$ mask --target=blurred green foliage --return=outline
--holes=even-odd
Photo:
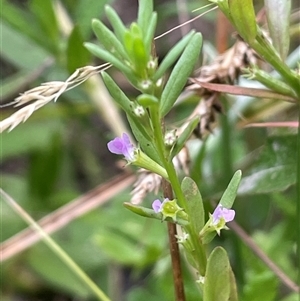
[[[295,105],[238,97],[226,97],[229,104],[226,115],[221,117],[228,126],[224,135],[225,128],[216,129],[206,142],[193,141],[189,142],[192,152],[192,175],[199,187],[206,207],[212,213],[211,201],[218,201],[232,176],[226,168],[225,162],[231,161],[234,169],[243,169],[243,177],[235,207],[237,221],[256,242],[281,269],[295,281],[297,276],[295,247],[296,201],[296,134],[293,129],[259,128],[241,128],[240,113],[250,120],[294,120],[296,116]],[[109,126],[97,109],[88,86],[83,85],[63,95],[55,104],[51,103],[33,114],[26,123],[19,126],[11,132],[1,134],[1,187],[14,198],[37,220],[72,200],[84,192],[104,182],[117,173],[117,168],[112,168],[115,158],[106,151],[106,144],[111,136]],[[173,300],[173,288],[166,233],[159,221],[140,218],[124,209],[122,202],[130,200],[129,189],[114,198],[106,205],[74,221],[52,236],[95,281],[101,288],[117,300]],[[108,0],[67,0],[59,2],[48,0],[14,1],[2,0],[1,16],[2,46],[0,50],[2,66],[1,75],[2,98],[7,102],[26,90],[46,81],[66,79],[76,68],[95,63],[83,46],[84,41],[93,40],[91,24],[91,18],[102,18],[104,5],[113,2]],[[57,300],[57,295],[63,300],[91,300],[87,291],[48,249],[41,242],[3,263],[1,277],[2,300]],[[297,295],[284,288],[276,277],[247,246],[231,231],[223,234],[217,241],[229,250],[242,301],[297,301]],[[2,242],[25,228],[24,222],[1,200],[1,238]],[[166,1],[161,4],[156,0],[160,33],[165,30],[165,24],[175,18],[174,1]],[[195,103],[195,98],[186,103],[177,105],[168,118],[170,122],[175,122],[188,115]],[[184,266],[187,300],[196,300],[198,293],[191,271]],[[287,60],[293,69],[299,59],[293,41]],[[168,40],[168,36],[157,42],[159,46],[173,45],[172,39],[178,39],[176,35]],[[1,120],[10,115],[14,109],[5,108],[1,110]],[[203,24],[213,31],[211,16],[204,17]],[[190,1],[189,10],[203,5],[205,1]],[[122,280],[118,287],[113,286],[116,275]],[[135,18],[135,5],[130,11],[130,20]],[[132,93],[132,88],[122,82],[124,89]],[[204,36],[204,40],[213,42],[213,36]],[[224,151],[224,143],[230,146],[230,153]],[[157,51],[163,55],[166,51],[158,47]],[[149,204],[152,199],[150,195],[144,203]],[[118,8],[119,1],[114,1],[113,5]],[[251,82],[255,87],[260,85],[256,82]]]

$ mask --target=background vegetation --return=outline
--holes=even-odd
[[[53,238],[113,300],[173,300],[173,287],[166,233],[159,222],[141,218],[124,209],[122,202],[130,200],[130,191],[134,178],[130,170],[126,171],[123,163],[116,164],[115,157],[108,152],[106,143],[127,128],[125,119],[108,95],[97,74],[84,84],[62,95],[56,103],[50,103],[36,112],[24,123],[9,133],[1,133],[1,187],[24,207],[36,221],[44,217],[44,225],[50,228],[58,225]],[[224,96],[225,114],[220,115],[215,129],[205,142],[195,139],[189,143],[192,155],[191,174],[199,185],[207,209],[218,199],[236,169],[243,169],[243,178],[235,206],[236,222],[232,230],[223,233],[218,242],[228,250],[237,280],[242,301],[297,301],[298,295],[266,265],[255,251],[261,250],[295,283],[299,272],[296,255],[296,231],[299,221],[296,216],[296,205],[297,127],[298,109],[296,105],[279,100],[259,99],[241,96]],[[103,63],[91,56],[83,47],[83,42],[95,40],[90,25],[92,17],[104,20],[103,9],[105,4],[112,4],[126,24],[136,19],[137,1],[77,0],[52,1],[48,0],[15,1],[1,0],[1,89],[2,103],[11,102],[19,93],[48,81],[64,80],[78,67]],[[89,292],[41,242],[33,243],[36,235],[21,231],[26,228],[24,222],[1,200],[1,237],[3,256],[1,279],[2,300],[92,300]],[[156,49],[160,59],[189,28],[195,28],[202,32],[205,42],[202,61],[208,62],[234,42],[233,29],[215,10],[191,24],[157,40]],[[180,1],[155,1],[159,18],[157,35],[195,15],[191,11],[206,4],[206,1],[187,1],[180,6]],[[290,49],[286,61],[290,68],[296,68],[299,61],[299,9],[297,1],[292,2],[292,12],[289,33],[291,37]],[[192,97],[177,105],[168,117],[170,123],[181,121],[191,112],[199,99]],[[198,293],[194,284],[192,272],[185,268],[187,300],[196,300]],[[134,89],[112,68],[110,72],[125,92],[135,95]],[[289,126],[244,127],[255,122],[280,122],[293,121]],[[10,115],[15,109],[11,107],[1,108],[1,120]],[[259,83],[241,78],[240,85],[260,87]],[[257,13],[261,10],[264,1],[255,1]],[[151,194],[144,202],[149,206],[154,198]],[[256,244],[249,247],[250,238]],[[274,74],[268,65],[265,70]],[[66,206],[64,211],[54,211]],[[68,220],[59,226],[59,221]]]

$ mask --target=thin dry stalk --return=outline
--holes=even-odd
[[[250,249],[255,253],[257,257],[261,259],[268,267],[282,282],[282,283],[292,291],[296,292],[300,292],[300,290],[299,286],[290,279],[268,256],[255,242],[237,223],[233,221],[229,224],[229,228],[233,230]]]
[[[113,197],[125,189],[132,184],[136,177],[130,173],[126,172],[99,186],[77,198],[41,219],[38,223],[46,233],[51,234],[61,229],[77,218],[85,214],[107,202]],[[40,240],[40,236],[30,228],[27,228],[0,244],[0,262],[7,260],[32,246]]]

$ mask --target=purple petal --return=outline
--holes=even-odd
[[[122,135],[122,139],[124,143],[124,144],[129,145],[131,145],[131,142],[129,137],[127,133],[123,133]]]
[[[235,216],[235,211],[232,209],[223,208],[223,217],[227,223],[228,222],[229,222],[233,220]]]
[[[115,154],[123,154],[123,142],[121,138],[117,137],[116,138],[109,142],[107,144],[109,151]]]
[[[111,141],[107,144],[109,151],[115,154],[121,154],[129,161],[133,161],[134,159],[134,151],[135,149],[134,145],[130,142],[130,140],[129,136],[125,133],[123,133],[122,137],[117,137]]]
[[[221,218],[224,218],[225,222],[229,222],[233,220],[235,216],[235,211],[232,209],[228,209],[222,206],[223,205],[218,205],[214,211],[212,215],[213,219],[213,224],[218,224]]]
[[[160,200],[156,199],[157,200],[153,201],[152,206],[153,210],[157,213],[160,212],[162,204]]]

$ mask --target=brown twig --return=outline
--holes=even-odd
[[[175,300],[178,301],[185,301],[185,297],[183,281],[181,266],[180,259],[179,247],[177,242],[176,235],[177,234],[176,225],[172,223],[168,223],[168,228],[169,244],[172,264],[173,270],[173,274],[175,294]],[[173,192],[170,183],[163,179],[162,184],[164,195],[164,197],[169,199],[172,200],[173,198]]]

